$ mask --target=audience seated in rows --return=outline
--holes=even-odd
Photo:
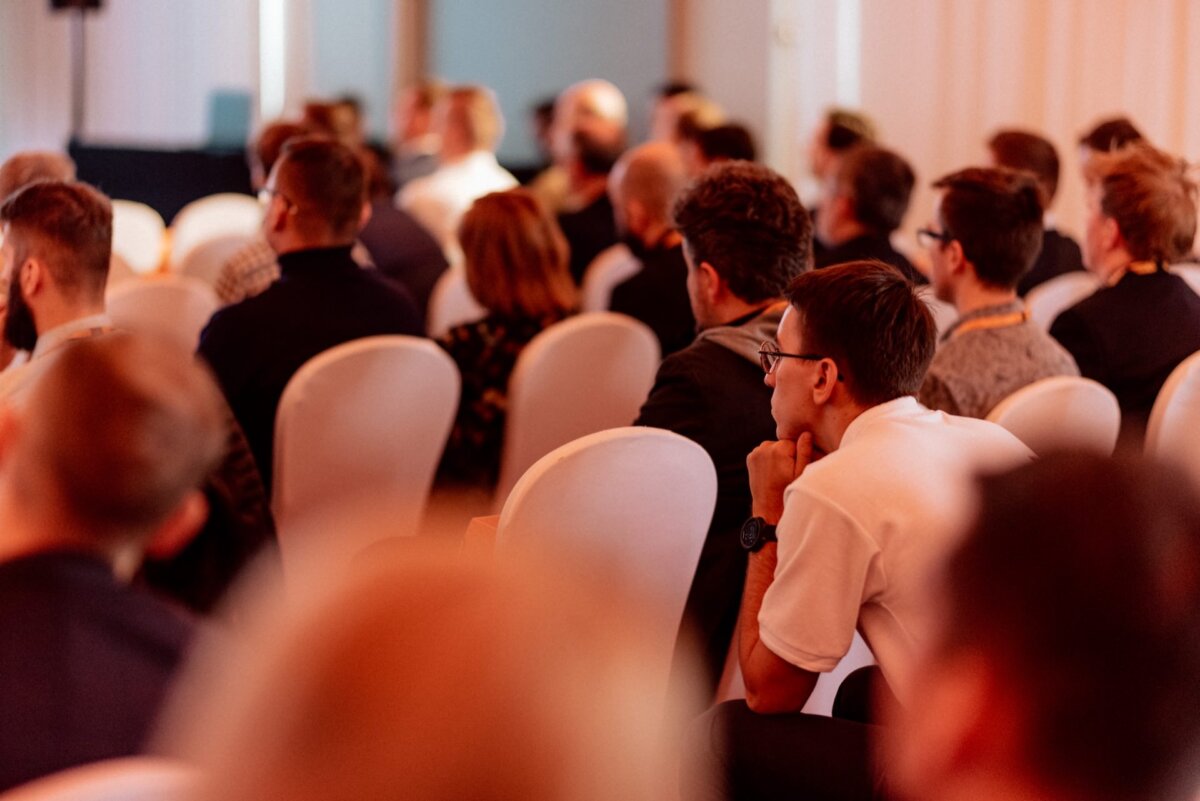
[[[698,639],[711,690],[719,678],[735,625],[746,559],[737,542],[737,531],[751,509],[746,457],[754,447],[773,435],[769,389],[764,385],[758,357],[759,343],[772,336],[782,314],[782,293],[792,277],[811,268],[811,229],[808,215],[788,181],[767,167],[732,161],[712,168],[677,200],[674,211],[675,224],[681,235],[687,268],[686,285],[699,332],[693,344],[663,360],[650,393],[634,424],[665,428],[694,440],[708,452],[718,470],[717,504],[686,605],[684,638]]]
[[[931,412],[913,398],[936,347],[933,315],[910,282],[892,267],[875,262],[854,262],[800,275],[789,287],[789,306],[778,326],[778,342],[764,345],[763,356],[778,441],[763,442],[748,458],[753,515],[742,530],[742,544],[750,553],[739,624],[738,653],[747,699],[718,705],[695,728],[718,767],[716,788],[696,788],[690,797],[812,798],[817,797],[869,797],[878,779],[868,760],[875,732],[862,722],[800,714],[819,676],[838,665],[858,628],[878,661],[881,681],[905,704],[923,703],[911,693],[916,652],[932,635],[924,592],[932,572],[951,547],[970,510],[970,481],[975,470],[1006,468],[1032,460],[1032,453],[1011,434],[993,423]]]
[[[199,485],[226,447],[223,402],[211,376],[185,351],[125,334],[83,340],[62,352],[31,385],[28,405],[0,412],[0,714],[0,790],[78,764],[141,752],[194,628],[189,615],[128,583],[145,555],[167,556],[184,546],[204,522],[207,506]]]
[[[446,87],[437,80],[425,80],[408,87],[399,93],[393,111],[394,138],[393,143],[393,177],[397,187],[403,189],[411,180],[431,174],[438,166],[439,137],[436,131],[434,111],[438,103],[446,93]]]
[[[987,142],[993,166],[1028,171],[1036,177],[1045,218],[1041,248],[1033,265],[1021,278],[1017,286],[1018,295],[1024,296],[1030,289],[1056,276],[1073,271],[1083,270],[1082,255],[1077,242],[1069,236],[1058,231],[1049,220],[1049,210],[1057,191],[1060,169],[1059,159],[1052,142],[1037,134],[1018,130],[1002,130],[993,135]]]
[[[414,216],[440,244],[450,258],[457,253],[456,231],[462,216],[474,200],[490,192],[502,191],[516,186],[516,180],[496,161],[495,152],[503,135],[504,123],[496,97],[491,90],[481,86],[458,86],[450,89],[434,108],[435,132],[439,141],[438,168],[430,174],[412,180],[402,187],[397,196],[397,205]]]
[[[408,293],[373,270],[363,270],[350,256],[352,244],[369,211],[362,163],[347,145],[314,137],[288,140],[263,189],[269,199],[263,222],[263,234],[278,258],[282,276],[259,295],[218,311],[201,334],[198,353],[210,364],[247,439],[269,493],[271,482],[276,408],[286,384],[298,368],[315,355],[335,345],[361,337],[384,334],[420,334],[419,315]]]
[[[929,242],[932,283],[938,299],[953,304],[960,317],[945,332],[920,388],[919,399],[928,408],[984,419],[995,405],[1016,390],[1045,377],[1080,374],[1071,355],[1030,318],[1016,292],[1021,277],[1030,269],[1043,237],[1041,193],[1031,174],[1002,168],[969,168],[941,178],[933,186],[939,191],[935,203],[935,228],[921,229]]]
[[[1096,153],[1087,160],[1086,174],[1088,185],[1086,234],[1083,247],[1084,263],[1105,285],[1096,293],[1058,315],[1049,331],[1073,356],[1082,375],[1104,384],[1116,395],[1121,406],[1123,435],[1136,437],[1143,431],[1156,395],[1175,365],[1200,348],[1200,298],[1181,277],[1170,272],[1170,266],[1190,254],[1197,229],[1196,188],[1181,160],[1141,143],[1110,153]]]
[[[613,288],[609,308],[647,323],[657,336],[664,357],[687,346],[695,336],[695,323],[686,286],[687,269],[682,250],[682,236],[675,230],[671,216],[673,203],[686,182],[683,165],[675,148],[666,143],[651,142],[630,150],[618,161],[609,177],[609,194],[621,239],[641,266],[638,272]]]
[[[890,716],[886,762],[893,766],[890,797],[910,801],[1031,799],[1117,801],[1189,801],[1197,796],[1196,754],[1200,744],[1200,585],[1200,497],[1182,476],[1153,463],[1062,455],[983,481],[979,511],[963,542],[950,559],[935,592],[939,601],[932,632],[914,670],[914,703]]]
[[[836,168],[822,188],[821,201],[815,215],[814,261],[818,268],[850,261],[875,259],[894,266],[913,282],[924,283],[925,279],[905,256],[891,246],[890,237],[900,226],[907,211],[915,179],[912,169],[903,158],[891,151],[872,146],[862,146],[851,150],[838,159]]]
[[[841,108],[831,108],[826,111],[821,122],[814,131],[808,146],[809,171],[817,181],[824,183],[837,173],[841,158],[852,149],[861,145],[874,145],[878,138],[875,123],[859,111]]]
[[[462,377],[460,405],[438,474],[438,482],[444,486],[460,485],[491,490],[497,482],[506,416],[509,377],[519,354],[534,336],[577,309],[577,295],[568,270],[567,245],[557,225],[530,191],[523,189],[485,195],[472,205],[459,228],[468,285],[472,295],[488,312],[484,319],[452,328],[439,342],[455,360]]]

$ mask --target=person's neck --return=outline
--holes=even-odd
[[[331,240],[327,238],[306,239],[294,238],[278,243],[275,253],[280,257],[305,251],[343,247],[353,247],[353,241]]]
[[[1125,248],[1121,247],[1112,250],[1102,256],[1098,265],[1088,268],[1103,282],[1109,282],[1119,273],[1125,270],[1135,259]]]
[[[60,511],[61,505],[41,495],[42,501],[36,504],[24,503],[13,488],[10,474],[0,487],[0,563],[47,552],[62,551],[90,554],[113,567],[117,556],[98,547],[95,541],[82,534],[78,523],[69,519]]]
[[[707,321],[701,324],[702,329],[713,328],[726,325],[756,312],[771,304],[771,300],[757,303],[750,303],[731,295],[713,308],[708,316]]]
[[[472,149],[466,149],[453,146],[446,146],[444,143],[442,148],[438,155],[438,161],[441,166],[451,166],[460,164],[475,154],[480,151]]]
[[[834,390],[842,396],[825,405],[823,417],[814,428],[814,445],[827,454],[840,447],[846,431],[857,418],[871,407],[860,403],[850,396],[843,382]]]
[[[1017,294],[1015,288],[996,287],[976,281],[966,281],[955,290],[955,307],[960,317],[985,308],[1008,304],[1017,300]]]
[[[837,246],[869,234],[869,230],[855,219],[841,219],[833,222],[828,233],[829,241],[825,243],[830,246]]]
[[[587,174],[577,171],[571,171],[568,204],[578,209],[588,206],[607,192],[607,176]]]
[[[105,310],[103,299],[73,303],[55,301],[47,302],[35,311],[35,319],[37,323],[37,331],[40,336],[51,330],[87,317],[103,314]]]

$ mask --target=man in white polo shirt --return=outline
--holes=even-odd
[[[862,723],[800,714],[821,672],[832,670],[848,650],[857,629],[871,648],[889,688],[904,703],[916,647],[930,627],[923,601],[927,575],[950,548],[971,511],[971,484],[977,472],[1010,467],[1033,458],[1031,452],[1008,432],[993,424],[929,411],[914,398],[935,348],[935,325],[927,307],[900,272],[878,262],[853,262],[797,276],[789,290],[789,306],[778,327],[778,343],[764,343],[763,358],[779,440],[762,444],[748,458],[754,514],[742,531],[743,546],[751,550],[739,624],[739,653],[747,700],[720,706],[708,719],[719,761],[719,787],[694,791],[696,797],[872,798],[879,789],[879,770],[871,765],[872,728]]]

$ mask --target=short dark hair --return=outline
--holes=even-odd
[[[936,326],[928,306],[917,293],[914,285],[896,268],[877,261],[854,261],[805,273],[796,277],[788,289],[788,300],[799,314],[806,348],[832,358],[853,395],[860,403],[875,405],[917,392],[934,353],[936,342]]]
[[[308,215],[317,223],[327,225],[331,233],[341,237],[354,238],[366,198],[366,181],[364,168],[357,154],[348,146],[331,139],[314,136],[290,139],[286,144],[278,165],[278,180],[282,185],[278,187],[297,208],[300,214]]]
[[[753,136],[745,126],[735,123],[728,123],[700,132],[695,140],[703,156],[708,161],[733,160],[756,161],[757,150]]]
[[[297,122],[285,121],[280,120],[270,123],[264,127],[258,136],[255,145],[255,154],[264,176],[269,174],[274,165],[282,153],[285,144],[291,139],[309,135],[313,133],[312,127]]]
[[[890,234],[900,226],[907,211],[915,179],[911,166],[899,155],[889,150],[869,145],[852,148],[841,162],[837,174],[837,185],[851,197],[854,217],[862,225],[877,234]]]
[[[844,151],[861,144],[871,144],[877,140],[877,132],[871,120],[859,112],[847,109],[834,108],[827,111],[825,117],[826,128],[825,143],[828,148],[835,151]]]
[[[681,94],[697,92],[699,88],[694,84],[684,80],[670,80],[656,86],[653,93],[656,98],[665,99]]]
[[[695,263],[707,262],[728,284],[734,295],[747,302],[754,303],[780,297],[792,278],[812,268],[812,229],[809,215],[790,183],[776,172],[764,166],[745,162],[726,162],[712,166],[684,190],[674,205],[674,220]]]
[[[595,176],[606,175],[610,172],[624,151],[624,136],[601,136],[586,129],[576,129],[571,136],[574,155],[585,173]]]
[[[1061,453],[981,481],[981,500],[972,528],[948,564],[945,586],[949,612],[942,649],[968,649],[980,653],[1025,700],[1020,713],[1030,724],[1023,757],[1040,776],[1083,797],[1114,799],[1191,798],[1195,759],[1200,745],[1200,505],[1195,488],[1179,473],[1148,461]]]
[[[7,225],[11,236],[21,244],[14,257],[20,262],[35,254],[45,262],[56,284],[65,295],[76,297],[104,297],[111,255],[112,231],[112,208],[108,197],[93,187],[83,182],[42,181],[33,183],[9,196],[0,208],[0,223]]]
[[[944,191],[939,208],[939,222],[944,231],[960,243],[965,257],[973,264],[977,276],[982,282],[995,287],[1014,288],[1032,266],[1040,251],[1044,235],[1041,195],[1032,173],[1002,168],[969,168],[945,176],[934,183],[933,187]]]
[[[1079,138],[1079,144],[1085,146],[1094,151],[1103,152],[1108,152],[1120,149],[1131,143],[1143,141],[1145,137],[1134,125],[1130,119],[1124,116],[1103,120]]]
[[[1014,169],[1024,170],[1034,174],[1043,193],[1042,203],[1043,207],[1048,207],[1056,194],[1060,171],[1059,157],[1053,144],[1047,139],[1035,133],[1019,130],[1001,130],[992,136],[987,143],[994,160],[997,165]]]

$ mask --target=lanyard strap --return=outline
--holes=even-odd
[[[1030,316],[1028,310],[1024,310],[1009,313],[980,317],[969,320],[956,327],[950,336],[956,337],[964,333],[977,330],[983,330],[1010,327],[1022,324],[1028,320]]]

